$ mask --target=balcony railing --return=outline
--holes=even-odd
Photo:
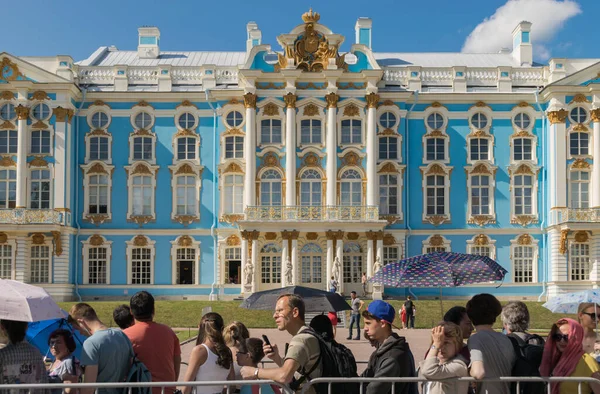
[[[246,210],[246,220],[277,221],[375,221],[379,220],[379,215],[378,206],[249,206]]]
[[[600,208],[556,208],[552,210],[550,216],[550,225],[554,225],[564,223],[574,222],[587,223],[600,223]]]
[[[0,224],[49,224],[66,225],[66,212],[52,210],[50,209],[19,209],[0,210]]]

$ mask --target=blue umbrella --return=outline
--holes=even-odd
[[[73,353],[79,360],[85,337],[75,329],[68,323],[66,319],[62,318],[60,319],[53,319],[30,323],[29,322],[26,337],[27,341],[34,346],[49,359],[53,359],[48,343],[50,335],[55,329],[65,329],[71,332],[74,337],[76,345],[76,349]]]
[[[573,314],[578,312],[579,303],[593,303],[600,304],[600,290],[586,290],[584,291],[561,294],[553,297],[542,306],[554,313]]]

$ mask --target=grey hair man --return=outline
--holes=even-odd
[[[501,317],[506,334],[517,337],[530,344],[539,345],[543,345],[544,341],[536,335],[532,335],[526,332],[528,331],[530,322],[530,315],[526,304],[520,301],[513,301],[505,305],[502,310]]]

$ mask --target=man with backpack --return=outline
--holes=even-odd
[[[415,376],[414,358],[409,346],[404,337],[400,337],[392,331],[392,323],[395,317],[395,310],[390,304],[380,300],[375,300],[369,304],[368,309],[362,313],[364,321],[366,336],[377,343],[377,348],[370,357],[368,365],[360,377],[374,378],[411,377]],[[366,394],[387,394],[392,392],[393,383],[373,381],[367,384]],[[397,394],[408,394],[417,393],[417,383],[403,383],[396,383],[393,392]]]

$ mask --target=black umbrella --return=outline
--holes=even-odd
[[[350,310],[352,309],[341,295],[323,290],[299,286],[287,286],[289,287],[278,288],[254,293],[244,300],[240,306],[247,309],[264,310],[274,310],[278,297],[284,294],[295,294],[300,296],[305,300],[306,311],[311,312],[324,312]]]

